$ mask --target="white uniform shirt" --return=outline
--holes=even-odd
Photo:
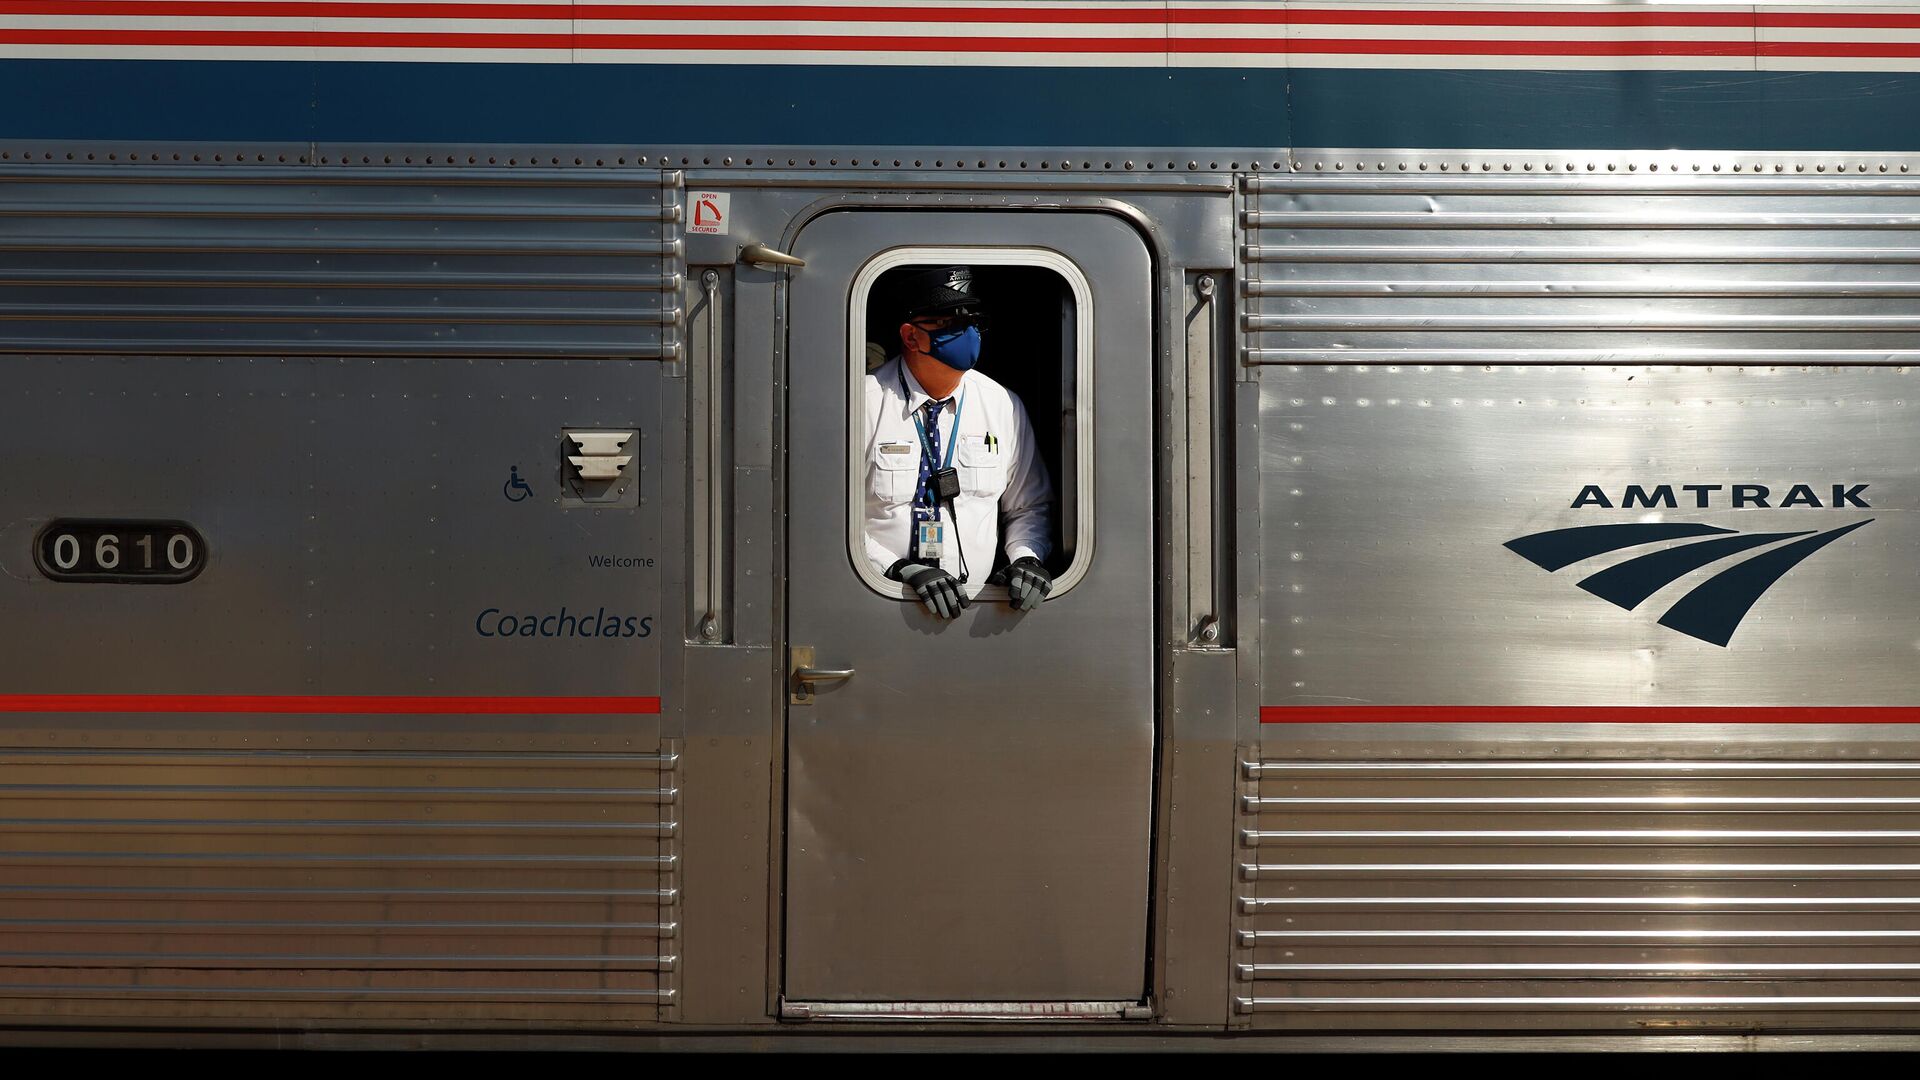
[[[958,578],[963,546],[969,574],[965,588],[969,596],[978,595],[994,567],[996,550],[1003,545],[1009,562],[1028,555],[1044,562],[1051,551],[1051,480],[1037,449],[1033,430],[1019,397],[977,371],[966,372],[939,417],[939,449],[943,461],[953,438],[955,413],[965,395],[953,465],[959,472],[960,494],[940,512],[947,529],[941,567]],[[872,564],[880,574],[908,555],[913,527],[913,503],[923,451],[913,417],[931,399],[897,356],[865,378],[865,549]]]

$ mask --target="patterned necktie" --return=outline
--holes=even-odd
[[[935,401],[930,399],[925,403],[923,421],[926,437],[923,443],[913,510],[914,523],[940,520],[939,508],[935,502],[932,479],[940,452],[940,436],[938,428],[938,419],[951,398]],[[918,558],[919,554],[919,528],[911,530],[909,556]]]

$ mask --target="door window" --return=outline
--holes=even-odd
[[[985,431],[984,395],[962,405],[964,435],[951,451],[962,492],[975,497],[1000,492],[1003,514],[991,552],[966,551],[970,581],[982,581],[1007,561],[1007,541],[1015,543],[1023,516],[1022,494],[1036,491],[1030,475],[1019,473],[1008,440],[1030,438],[1033,463],[1051,487],[1045,518],[1049,554],[1042,560],[1056,581],[1051,597],[1059,597],[1085,576],[1092,555],[1091,408],[1082,391],[1092,385],[1093,317],[1090,286],[1078,266],[1055,251],[1024,248],[915,247],[892,249],[869,262],[853,281],[848,339],[849,427],[849,557],[868,587],[887,598],[912,599],[910,589],[883,576],[903,542],[906,509],[920,483],[921,447],[914,431],[895,423],[878,430],[867,406],[873,379],[902,377],[900,326],[905,320],[898,285],[912,276],[940,267],[968,266],[982,322],[979,358],[967,380],[981,376],[1005,388],[1023,408],[1030,432]],[[997,585],[982,592],[990,600],[1005,596]],[[1022,466],[1029,448],[1018,446]]]

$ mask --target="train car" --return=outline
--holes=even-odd
[[[1920,1023],[1920,386],[1920,4],[865,0],[739,4],[577,0],[3,0],[0,49],[0,1041],[360,1045],[1209,1047],[1905,1045]],[[863,550],[867,501],[916,491],[911,448],[873,447],[868,374],[899,347],[900,281],[937,267],[967,267],[991,319],[977,370],[1019,395],[1052,486],[1046,601],[1027,611],[990,583],[955,620],[937,619]],[[957,466],[967,491],[1005,483],[994,442]]]

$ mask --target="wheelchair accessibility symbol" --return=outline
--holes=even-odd
[[[510,502],[518,502],[523,501],[531,497],[533,493],[529,485],[519,476],[517,465],[510,467],[510,478],[503,486],[504,497]]]

